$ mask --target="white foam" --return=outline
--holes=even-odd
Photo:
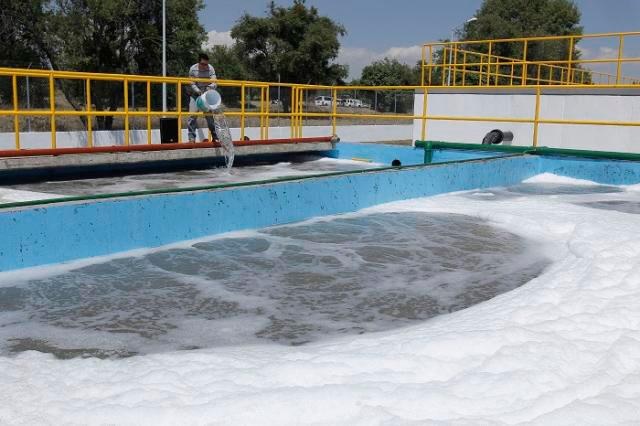
[[[565,176],[558,175],[550,173],[543,173],[532,177],[523,181],[525,183],[540,183],[557,184],[578,185],[591,186],[600,184],[592,181],[582,179],[578,179]]]
[[[447,195],[380,206],[368,211],[447,211],[479,216],[495,225],[539,240],[555,262],[545,273],[522,287],[471,308],[404,329],[321,342],[300,347],[254,346],[162,354],[112,361],[90,359],[58,360],[32,351],[13,358],[0,358],[0,419],[7,424],[52,423],[115,424],[346,424],[637,424],[640,414],[640,303],[638,288],[640,277],[640,223],[637,215],[593,209],[545,196],[520,197],[496,202],[453,195]],[[637,193],[621,193],[619,197],[637,200]]]
[[[41,200],[64,197],[64,195],[55,194],[38,192],[33,191],[21,190],[6,188],[0,188],[0,204],[4,203],[19,202]]]

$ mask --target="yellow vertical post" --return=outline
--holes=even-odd
[[[541,94],[541,90],[540,86],[536,87],[535,110],[534,122],[533,137],[533,141],[532,146],[537,148],[538,142],[538,136],[539,120],[540,112]]]
[[[524,40],[523,53],[523,69],[522,82],[521,82],[523,86],[527,85],[528,80],[527,73],[527,64],[528,66],[527,60],[528,40]]]
[[[621,68],[623,55],[624,43],[624,35],[621,34],[619,37],[619,42],[618,53],[617,62],[616,81],[616,85],[619,84],[621,77]]]
[[[423,90],[423,103],[422,118],[421,135],[421,139],[422,141],[426,141],[426,135],[427,113],[427,108],[428,104],[427,102],[428,92],[426,87],[424,87]]]
[[[467,57],[467,53],[466,49],[463,53],[463,57],[462,78],[462,85],[463,87],[466,86],[466,71]]]
[[[14,74],[12,77],[12,91],[13,103],[14,121],[15,143],[15,149],[18,150],[20,149],[20,137],[19,120],[18,109],[19,111],[18,95],[17,80],[17,76]]]
[[[124,143],[127,147],[130,143],[129,138],[129,104],[128,83],[128,79],[125,78],[123,82],[124,94],[124,113],[125,111],[124,120]]]
[[[550,85],[553,81],[553,67],[551,66],[549,66],[549,83]]]
[[[267,99],[267,103],[265,111],[265,118],[264,133],[264,137],[265,139],[269,139],[269,126],[271,125],[270,120],[269,114],[271,113],[271,87],[267,86],[265,89]]]
[[[152,81],[148,80],[146,85],[147,105],[147,143],[150,144],[152,143],[151,116],[151,82]],[[180,140],[180,136],[179,134],[179,138]]]
[[[569,47],[569,53],[567,65],[568,70],[567,81],[568,84],[571,84],[573,79],[572,76],[573,55],[574,43],[574,37],[572,37],[568,40],[570,40]]]
[[[429,45],[429,85],[433,84],[432,83],[432,78],[433,60],[433,46],[431,45]]]
[[[178,120],[178,143],[182,143],[182,94],[181,90],[182,86],[182,82],[178,81],[176,89],[177,91],[176,96]]]
[[[515,63],[512,58],[511,66],[510,83],[510,84],[508,85],[513,86],[514,73],[515,67]]]
[[[564,78],[565,70],[564,68],[561,68],[561,71],[559,83],[562,84],[564,82]]]
[[[489,86],[490,84],[491,70],[491,60],[493,45],[493,44],[490,40],[488,48],[487,65],[487,84],[485,85]]]
[[[421,85],[425,85],[425,55],[426,57],[425,49],[426,51],[425,45],[423,45],[421,51],[421,59],[422,57],[421,66]]]
[[[260,90],[259,101],[259,109],[258,113],[259,123],[259,140],[263,140],[264,138],[264,87],[259,85],[258,89]]]
[[[542,64],[539,63],[537,66],[537,76],[536,81],[537,79],[537,85],[540,85],[541,83],[541,70]]]
[[[93,117],[91,113],[92,109],[91,94],[91,81],[88,77],[85,82],[86,100],[87,124],[87,141],[88,147],[93,147],[93,140],[92,127]]]
[[[456,86],[456,82],[457,68],[458,63],[457,59],[458,51],[457,44],[452,45],[453,56],[453,60],[451,65],[452,67],[452,73],[451,84],[452,86]]]
[[[244,140],[245,132],[245,85],[243,82],[241,85],[241,109],[240,130],[240,140]]]
[[[448,48],[444,46],[443,51],[443,63],[441,79],[441,86],[445,86],[448,76],[449,75],[445,76],[445,70],[450,71],[448,63]]]
[[[290,137],[293,138],[295,133],[294,128],[294,118],[295,106],[296,88],[295,86],[291,86],[291,100],[289,116],[290,120]]]
[[[333,101],[332,106],[332,135],[336,137],[337,131],[337,89],[334,87],[332,90],[332,97]]]
[[[49,86],[50,108],[50,117],[51,139],[51,148],[55,149],[57,147],[56,138],[56,130],[55,107],[55,83],[53,73],[52,71],[49,75]]]
[[[302,137],[303,123],[303,114],[302,116],[304,103],[305,93],[305,89],[301,88],[300,92],[300,96],[298,101],[299,103],[299,108],[298,112],[299,116],[298,120],[297,137],[300,138]]]

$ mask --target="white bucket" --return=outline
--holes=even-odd
[[[210,112],[215,110],[219,108],[222,104],[222,100],[220,94],[215,90],[208,90],[196,99],[196,105],[199,110],[203,112]]]

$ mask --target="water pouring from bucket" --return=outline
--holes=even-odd
[[[223,112],[221,95],[212,87],[211,87],[196,99],[196,105],[199,110],[205,113],[211,113],[213,116],[215,131],[218,137],[224,153],[226,166],[231,169],[234,159],[234,147],[232,138],[226,118]]]

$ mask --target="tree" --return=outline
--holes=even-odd
[[[231,30],[231,35],[236,41],[238,53],[245,63],[246,69],[251,70],[251,76],[258,80],[274,82],[279,81],[312,84],[331,84],[342,83],[348,74],[348,67],[334,63],[340,47],[339,37],[345,35],[346,31],[343,26],[324,16],[320,16],[317,7],[307,7],[304,0],[295,0],[290,8],[279,7],[272,1],[268,6],[266,17],[254,17],[245,13]]]
[[[466,23],[460,35],[460,40],[482,40],[542,36],[582,35],[583,29],[580,25],[581,14],[575,3],[570,0],[485,0],[475,15],[477,20]],[[537,61],[568,60],[570,44],[568,40],[538,41],[529,42],[527,48],[527,61]],[[524,44],[520,42],[494,43],[492,47],[492,54],[509,58],[522,59],[524,55]],[[484,44],[468,44],[465,49],[488,53],[488,46]],[[580,59],[580,52],[574,43],[571,58]],[[527,74],[530,78],[535,76],[537,67],[529,67]],[[557,69],[554,73],[554,79],[559,78],[561,70]],[[578,68],[575,64],[571,68]]]
[[[364,67],[362,73],[359,83],[363,85],[374,86],[396,86],[415,85],[419,84],[419,77],[418,70],[419,68],[400,63],[398,60],[385,57],[384,59],[372,63]],[[405,112],[410,109],[413,103],[413,98],[408,98],[403,96],[399,98],[397,91],[389,90],[391,91],[378,91],[376,100],[367,99],[375,105],[378,111],[386,111]]]
[[[78,71],[158,75],[161,69],[161,45],[162,15],[161,2],[150,2],[143,0],[54,0],[52,21],[55,35],[56,51],[51,55],[54,68],[70,69]],[[168,0],[167,5],[167,75],[184,75],[189,65],[193,62],[205,37],[204,29],[198,22],[197,13],[203,6],[203,0]],[[97,110],[115,110],[123,104],[122,91],[115,83],[97,81],[92,84],[92,99]],[[81,85],[65,82],[63,88],[67,96],[82,104],[83,93]],[[110,117],[98,118],[98,128],[110,129],[113,121]],[[155,108],[160,104],[160,87],[154,87],[153,99]]]

